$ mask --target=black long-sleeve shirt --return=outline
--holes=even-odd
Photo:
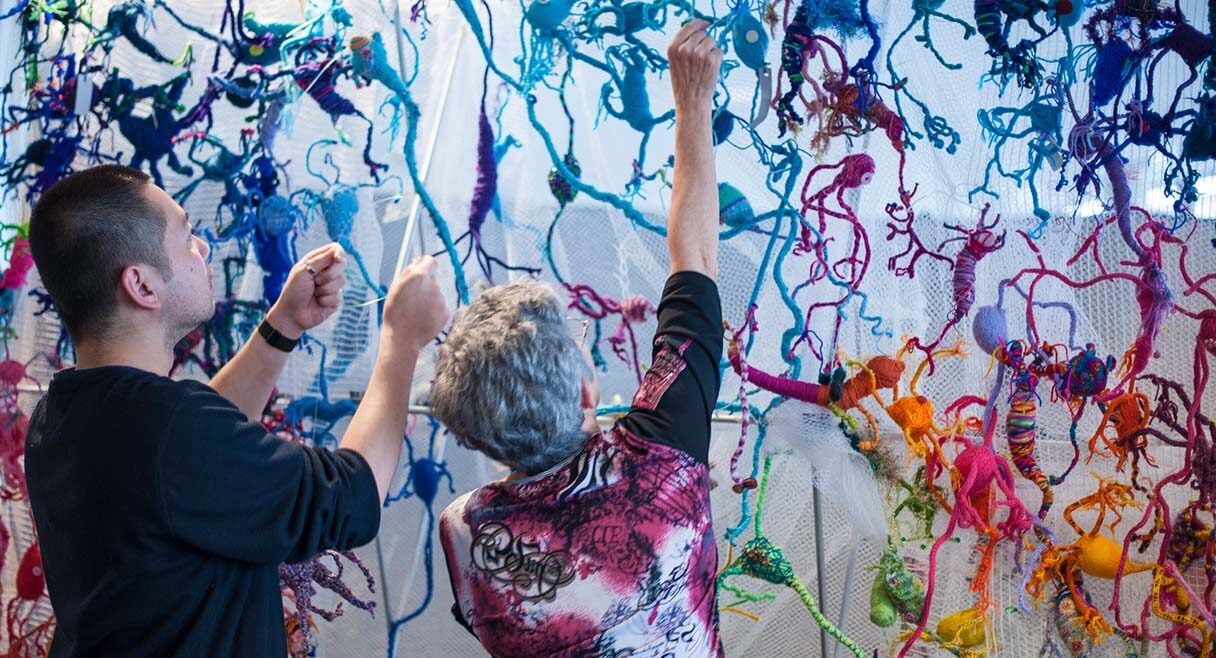
[[[653,346],[652,361],[657,358],[664,347],[676,348],[685,340],[692,340],[688,350],[678,357],[686,366],[651,409],[634,405],[620,423],[638,436],[677,448],[689,454],[702,463],[707,464],[711,431],[711,417],[716,405],[721,383],[719,364],[722,355],[724,333],[721,308],[716,282],[703,274],[690,271],[682,271],[670,275],[657,308],[657,325]]]
[[[210,388],[194,381],[177,382],[142,370],[118,366],[58,373],[32,417],[26,447],[26,471],[49,593],[57,621],[51,656],[285,656],[286,648],[277,564],[303,560],[327,548],[348,549],[370,542],[379,528],[380,502],[372,470],[357,452],[308,448],[275,437]]]

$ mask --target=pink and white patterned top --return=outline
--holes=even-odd
[[[665,658],[721,656],[715,588],[717,557],[709,499],[708,444],[709,420],[720,380],[721,326],[716,287],[705,277],[680,272],[670,280],[660,306],[654,360],[636,395],[630,413],[608,431],[589,437],[582,451],[549,471],[521,480],[492,482],[457,499],[440,515],[440,534],[456,599],[454,611],[492,656],[632,658]],[[654,438],[666,428],[672,437]]]

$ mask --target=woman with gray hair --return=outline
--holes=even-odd
[[[668,50],[676,113],[676,157],[668,236],[671,270],[659,307],[653,359],[627,414],[605,433],[595,423],[598,388],[587,354],[570,334],[561,300],[548,284],[524,279],[484,291],[458,318],[442,349],[430,399],[434,413],[461,443],[509,466],[513,473],[456,499],[440,516],[440,533],[456,602],[452,612],[493,656],[721,656],[714,584],[717,560],[709,501],[708,448],[711,416],[719,390],[722,343],[721,309],[716,285],[718,206],[712,147],[711,110],[722,54],[701,21],[692,21],[677,34]]]

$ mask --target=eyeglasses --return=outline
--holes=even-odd
[[[567,316],[565,320],[572,322],[581,322],[581,331],[578,340],[579,347],[581,348],[585,347],[587,337],[589,329],[589,319],[585,318],[579,318]],[[575,335],[572,331],[572,337]]]

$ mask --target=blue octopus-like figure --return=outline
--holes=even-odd
[[[415,497],[426,506],[427,523],[424,548],[424,561],[426,589],[422,600],[413,611],[394,617],[391,610],[387,611],[388,621],[388,654],[390,658],[396,655],[399,631],[405,624],[421,615],[429,605],[434,593],[434,580],[433,549],[435,530],[435,519],[434,502],[442,482],[446,479],[449,493],[456,494],[452,476],[445,462],[437,459],[435,453],[435,446],[440,428],[438,421],[432,417],[427,417],[430,430],[426,455],[416,457],[413,444],[408,436],[404,438],[408,464],[406,480],[398,491],[389,495],[384,503],[386,507],[400,500]]]

